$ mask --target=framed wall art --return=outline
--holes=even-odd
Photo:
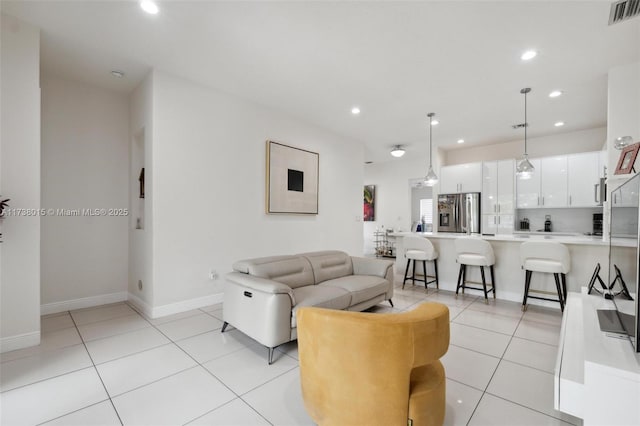
[[[363,217],[363,221],[375,221],[375,185],[364,185],[364,194]]]
[[[632,172],[640,146],[640,142],[628,146],[624,148],[621,152],[614,175],[624,174],[628,174]]]
[[[319,164],[319,155],[320,154],[271,141],[267,141],[266,168],[266,207],[267,213],[286,214],[318,214]]]

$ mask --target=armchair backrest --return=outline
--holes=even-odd
[[[321,425],[372,424],[397,425],[407,424],[411,373],[414,368],[436,362],[446,353],[449,343],[449,312],[447,306],[437,303],[424,303],[412,311],[398,314],[378,314],[351,312],[308,307],[299,309],[297,313],[299,352],[302,390],[306,408],[313,419]]]

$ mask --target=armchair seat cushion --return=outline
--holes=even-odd
[[[369,300],[385,292],[389,284],[386,279],[378,276],[364,275],[357,275],[338,278],[326,281],[318,285],[317,287],[334,287],[343,289],[351,294],[351,305],[355,305],[362,302]]]
[[[351,294],[346,290],[342,288],[318,285],[312,286],[300,287],[293,290],[296,303],[292,310],[291,323],[292,328],[297,327],[296,314],[297,310],[304,306],[310,306],[341,310],[345,309],[351,305]]]

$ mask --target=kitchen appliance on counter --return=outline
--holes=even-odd
[[[545,215],[544,230],[544,232],[550,232],[552,231],[552,227],[551,216],[549,215]]]
[[[438,232],[471,233],[480,233],[480,193],[461,193],[459,194],[440,194],[438,197]]]
[[[520,228],[518,229],[528,231],[530,230],[530,224],[529,219],[525,217],[520,222]]]
[[[598,236],[602,236],[603,234],[603,214],[601,213],[596,213],[594,214],[593,215],[593,228],[592,235]]]

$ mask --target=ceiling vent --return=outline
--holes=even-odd
[[[528,127],[528,124],[526,123],[519,123],[521,124],[516,124],[512,125],[512,128],[515,129],[520,129],[526,127]]]
[[[609,21],[609,25],[617,24],[618,23],[632,18],[636,16],[640,15],[640,0],[619,0],[621,1],[614,2],[611,6]]]

